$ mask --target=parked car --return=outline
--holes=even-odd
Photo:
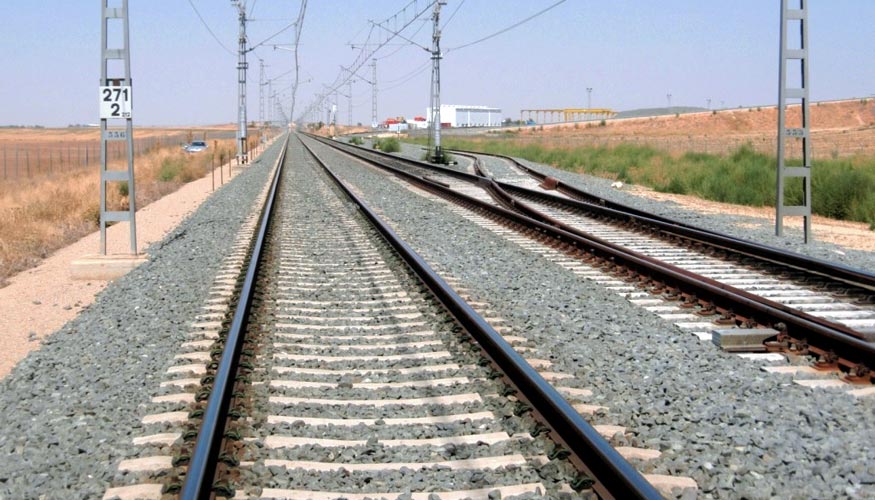
[[[205,141],[193,141],[184,148],[186,152],[190,153],[194,153],[204,151],[209,147]]]

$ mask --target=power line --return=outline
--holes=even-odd
[[[296,25],[297,21],[295,21],[286,26],[272,35],[268,37],[262,41],[252,46],[250,50],[254,50],[277,36],[281,34],[290,28]]]
[[[389,86],[380,88],[380,91],[384,91],[393,89],[398,87],[404,84],[413,78],[423,73],[431,64],[432,64],[431,59],[427,60],[421,65],[412,71],[398,78],[383,83],[391,85]]]
[[[559,1],[536,13],[506,28],[482,38],[456,47],[448,48],[446,52],[462,49],[482,42],[504,33],[513,29],[551,10],[567,0],[559,0]]]
[[[209,26],[205,21],[192,1],[193,0],[188,0],[188,2],[192,8],[199,19],[207,30],[221,47],[232,56],[237,55],[227,47],[222,42],[215,34]]]
[[[456,8],[453,12],[445,22],[441,28],[442,30],[446,28],[446,27],[455,16],[458,12],[459,10],[465,2],[465,0],[461,0],[458,4]]]
[[[424,48],[420,45],[409,41],[406,43],[401,45],[396,49],[392,52],[381,57],[374,58],[380,60],[386,59],[396,54],[400,51],[404,49],[412,46],[422,48]],[[419,28],[410,35],[410,39],[414,38],[422,29],[427,23],[422,23]]]
[[[373,59],[377,52],[385,46],[431,8],[435,5],[437,0],[426,2],[427,6],[417,11],[419,0],[411,0],[404,8],[380,23],[370,22],[370,29],[367,37],[360,50],[358,55],[353,63],[346,67],[342,67],[344,71],[338,74],[332,85],[328,85],[329,93],[334,92],[357,74],[361,68],[368,60]],[[379,27],[390,32],[385,40],[380,39],[375,43],[370,43],[371,37],[374,33],[374,28]],[[399,13],[403,16],[401,21],[404,25],[394,30],[390,30],[383,25],[394,19],[396,20]],[[302,115],[306,115],[326,100],[324,95],[319,95],[317,100],[313,102]],[[413,10],[411,20],[406,20],[407,11],[412,6]],[[344,72],[348,72],[348,76],[344,79]],[[376,48],[371,49],[375,44]]]

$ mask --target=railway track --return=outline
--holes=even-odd
[[[326,143],[391,172],[421,188],[486,214],[506,225],[513,225],[586,261],[600,262],[610,276],[621,281],[618,289],[635,302],[709,340],[714,335],[725,349],[742,352],[774,351],[816,356],[815,370],[843,370],[847,382],[868,384],[875,378],[875,275],[734,238],[647,214],[591,196],[507,158],[510,167],[501,173],[514,184],[500,182],[486,173],[475,157],[471,157],[478,175],[467,174],[457,169],[436,167],[335,142]],[[872,393],[871,386],[849,389],[855,395]],[[649,290],[650,297],[628,290],[629,286]],[[533,182],[538,182],[542,190],[530,189]],[[543,191],[560,192],[560,197]]]
[[[143,456],[119,467],[144,478],[140,484],[109,489],[105,498],[159,497],[179,493],[182,498],[209,498],[213,495],[253,498],[462,498],[574,498],[597,494],[604,498],[660,498],[651,483],[666,479],[658,475],[642,476],[602,437],[618,430],[592,427],[518,352],[351,192],[341,193],[342,184],[293,137],[287,150],[295,167],[277,171],[252,245],[228,262],[239,267],[239,278],[222,276],[223,290],[234,299],[226,309],[216,307],[217,331],[192,345],[182,358],[201,361],[183,370],[203,375],[199,379],[181,378],[170,384],[185,391],[162,396],[162,405],[179,405],[174,418],[158,418],[164,432],[140,438],[144,444],[171,456]]]
[[[530,357],[525,338],[505,338],[480,315],[485,305],[467,304],[405,244],[363,203],[357,208],[337,191],[343,184],[293,140],[291,148],[298,164],[282,177],[283,195],[257,215],[261,245],[244,237],[217,283],[218,296],[202,318],[179,366],[166,391],[153,400],[165,412],[143,419],[150,434],[135,438],[148,450],[120,466],[130,484],[110,489],[104,498],[208,498],[212,495],[271,498],[431,498],[493,498],[499,496],[573,498],[594,493],[603,498],[658,497],[654,484],[671,496],[692,483],[668,482],[668,476],[638,474],[623,457],[646,460],[660,455],[656,450],[611,448],[604,439],[627,432],[620,426],[589,426],[581,414],[601,411],[596,405],[567,403],[593,391],[560,386],[565,375],[550,372],[550,362]],[[516,170],[517,186],[448,169],[433,170],[419,163],[379,157],[344,147],[344,151],[428,192],[426,198],[453,200],[459,215],[555,262],[579,276],[600,283],[657,314],[710,338],[711,328],[771,332],[763,348],[819,355],[821,364],[844,368],[847,378],[865,381],[872,375],[855,346],[871,347],[863,327],[856,339],[837,338],[845,350],[823,349],[796,338],[804,327],[839,337],[854,325],[845,314],[832,315],[851,296],[860,311],[870,311],[867,275],[850,269],[834,280],[822,267],[809,272],[795,261],[789,267],[746,247],[739,258],[728,244],[709,246],[704,241],[722,236],[653,218],[658,229],[646,227],[642,217],[608,229],[601,225],[620,209],[582,201],[572,191],[558,197],[519,187],[524,171]],[[787,322],[777,324],[754,293],[767,288],[766,296],[791,298],[770,313]],[[272,212],[305,214],[299,218],[284,217],[272,227],[265,221]],[[741,306],[728,309],[725,295],[742,296]],[[682,246],[698,231],[702,233],[693,250]],[[762,282],[790,277],[794,284]],[[666,237],[669,226],[684,234]],[[690,288],[701,280],[712,287]]]

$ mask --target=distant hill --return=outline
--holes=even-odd
[[[681,114],[707,112],[708,109],[699,107],[673,106],[672,107],[652,108],[643,108],[618,112],[613,118],[617,119],[634,118],[655,116]]]

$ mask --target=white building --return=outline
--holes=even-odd
[[[502,118],[501,119],[502,109],[483,106],[453,105],[441,105],[440,110],[440,119],[442,123],[447,124],[451,127],[492,127],[501,126]],[[426,109],[426,118],[430,122],[432,118],[431,113],[431,106]]]

